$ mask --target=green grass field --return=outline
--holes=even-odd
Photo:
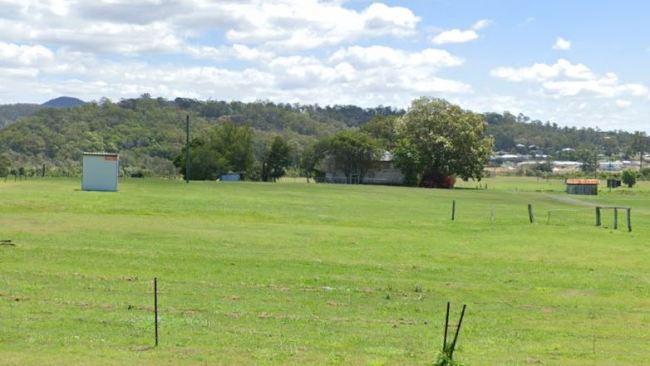
[[[287,182],[277,184],[194,182],[188,184],[158,180],[130,180],[122,182],[118,193],[81,192],[78,180],[0,181],[0,239],[11,239],[17,246],[0,246],[0,365],[96,365],[270,364],[429,365],[441,347],[445,303],[451,300],[456,321],[462,302],[469,305],[456,356],[468,365],[641,365],[650,363],[650,183],[590,197],[564,195],[562,182],[519,178],[487,179],[488,190],[475,190],[473,181],[451,191],[373,186],[322,185]],[[604,216],[605,228],[594,227],[594,204],[632,206],[633,233],[611,229],[611,213]],[[152,277],[160,278],[161,346],[153,349]],[[538,222],[528,224],[527,203],[533,203]],[[450,222],[451,200],[457,200],[457,221]]]

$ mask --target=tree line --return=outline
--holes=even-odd
[[[296,166],[307,179],[322,177],[324,160],[328,160],[335,171],[340,171],[349,179],[355,174],[361,181],[384,154],[388,153],[394,157],[394,163],[402,172],[405,178],[404,184],[432,187],[448,187],[454,184],[451,180],[457,176],[463,179],[480,179],[492,151],[493,139],[485,134],[486,123],[481,115],[465,110],[444,100],[422,98],[414,101],[408,111],[402,115],[377,115],[359,129],[343,129],[329,136],[324,136],[314,141],[302,150]],[[275,136],[270,144],[256,157],[253,151],[253,134],[250,126],[239,126],[231,122],[226,122],[190,142],[190,179],[216,179],[223,174],[238,173],[251,180],[274,181],[284,175],[292,165],[291,148],[282,136]],[[186,156],[181,152],[174,161],[182,175],[185,171]]]
[[[178,98],[174,100],[154,98],[146,94],[138,98],[126,99],[115,102],[105,99],[74,108],[34,110],[0,130],[0,160],[10,171],[40,171],[44,164],[49,175],[79,175],[81,154],[85,151],[120,152],[121,172],[124,176],[176,176],[182,161],[176,161],[185,148],[184,117],[190,115],[192,140],[197,150],[228,155],[208,147],[220,138],[213,130],[229,124],[235,127],[248,129],[252,154],[243,166],[235,165],[222,158],[207,177],[226,171],[246,171],[248,179],[275,180],[280,171],[317,177],[323,173],[319,168],[325,156],[344,171],[366,173],[369,164],[386,151],[390,152],[410,184],[435,184],[450,172],[463,176],[475,175],[476,167],[466,166],[464,171],[452,169],[451,158],[464,155],[470,145],[456,144],[457,150],[447,150],[444,158],[430,159],[432,149],[446,148],[455,136],[441,137],[435,141],[417,140],[417,131],[403,121],[417,119],[414,112],[431,113],[425,106],[413,105],[408,111],[389,107],[362,108],[354,106],[326,106],[277,103],[262,101],[248,103]],[[530,146],[555,158],[590,161],[589,167],[599,155],[617,157],[638,158],[642,151],[648,151],[648,136],[619,131],[605,132],[594,129],[567,128],[506,113],[471,114],[469,118],[452,108],[440,105],[440,109],[467,125],[478,119],[485,121],[480,133],[494,138],[494,150],[519,152],[519,146],[524,145],[527,153]],[[21,114],[16,110],[9,112],[5,107],[5,114],[14,118]],[[575,148],[570,153],[562,150],[567,147]],[[429,126],[436,133],[446,132],[444,126],[440,132]]]

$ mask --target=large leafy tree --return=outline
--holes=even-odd
[[[361,182],[368,171],[378,159],[380,152],[379,143],[373,138],[365,133],[353,130],[344,130],[338,132],[327,140],[327,146],[325,154],[331,158],[336,168],[341,170],[349,181],[355,175]]]
[[[394,115],[386,116],[380,115],[374,117],[360,128],[362,132],[365,132],[382,143],[388,150],[394,147],[396,140],[395,126],[399,117]]]
[[[394,151],[396,165],[403,171],[407,183],[438,187],[449,186],[450,177],[458,176],[463,179],[482,178],[485,165],[488,161],[492,151],[493,139],[485,135],[485,122],[483,116],[463,109],[458,106],[441,99],[420,98],[414,101],[405,115],[398,120],[396,125],[397,143]]]
[[[197,180],[204,180],[215,179],[224,173],[234,172],[246,174],[252,166],[254,160],[252,146],[253,135],[251,129],[245,126],[237,126],[231,123],[225,123],[209,131],[202,136],[194,139],[190,145],[190,179]],[[186,160],[183,152],[176,157],[174,162],[182,174],[185,174],[185,166]]]
[[[273,141],[269,149],[263,162],[262,171],[262,181],[274,181],[286,174],[286,168],[290,166],[291,162],[291,148],[282,136],[276,136]]]

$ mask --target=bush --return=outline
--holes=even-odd
[[[438,358],[434,361],[433,366],[463,366],[463,364],[449,357],[448,350],[447,350],[438,354]]]
[[[10,172],[11,167],[11,163],[10,159],[6,156],[4,155],[0,155],[0,177],[6,177]]]
[[[640,170],[640,178],[644,179],[645,180],[650,180],[650,168],[644,168]]]
[[[637,177],[637,173],[631,170],[624,170],[622,174],[622,181],[630,188],[632,188],[636,183]]]

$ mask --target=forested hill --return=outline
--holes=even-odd
[[[85,102],[76,98],[64,96],[49,100],[43,104],[25,103],[0,105],[0,129],[14,122],[23,117],[29,116],[44,108],[73,108],[85,104]]]
[[[298,155],[303,147],[318,137],[332,134],[341,129],[360,126],[376,115],[396,115],[404,112],[382,107],[365,109],[354,106],[321,107],[260,102],[249,103],[177,99],[173,101],[145,96],[141,98],[121,100],[118,104],[103,99],[100,103],[89,103],[76,108],[64,109],[43,109],[0,130],[0,154],[8,155],[14,166],[39,167],[43,164],[49,166],[51,171],[66,174],[77,172],[82,151],[116,151],[120,153],[122,166],[145,170],[153,174],[167,175],[176,172],[171,161],[181,152],[185,142],[185,116],[189,115],[191,119],[191,133],[193,137],[200,136],[212,125],[227,121],[252,127],[256,134],[256,144],[263,144],[276,134],[282,134],[294,147],[294,153]]]
[[[532,120],[521,114],[516,116],[505,111],[503,114],[495,113],[486,113],[485,118],[488,125],[487,132],[495,138],[495,151],[518,152],[517,144],[521,144],[526,146],[535,145],[536,149],[553,156],[566,147],[575,149],[583,147],[596,150],[606,155],[619,154],[627,155],[635,153],[630,149],[633,143],[634,134],[623,131],[603,131],[593,128],[561,127],[554,123]]]
[[[33,114],[42,108],[42,106],[37,104],[32,104],[23,103],[19,104],[0,105],[0,129],[12,123],[25,116],[31,115]]]
[[[192,137],[200,136],[211,126],[226,121],[251,126],[255,133],[255,150],[260,152],[273,135],[281,134],[290,142],[296,160],[302,149],[318,137],[330,135],[341,129],[360,127],[376,116],[399,116],[405,112],[388,107],[364,108],[353,106],[322,107],[314,105],[280,104],[268,102],[245,103],[241,102],[203,101],[178,98],[172,101],[145,95],[140,98],[123,100],[117,103],[106,100],[96,103],[88,103],[75,108],[53,109],[35,105],[25,105],[23,113],[31,114],[0,130],[0,153],[8,156],[14,166],[36,169],[45,163],[53,173],[65,174],[78,172],[82,151],[115,151],[120,152],[122,167],[145,170],[152,174],[170,175],[176,171],[171,161],[182,151],[185,141],[185,115],[191,115]],[[506,114],[489,113],[484,116],[488,124],[487,133],[495,137],[495,150],[517,151],[517,144],[536,145],[537,149],[551,155],[566,147],[578,148],[585,145],[595,147],[603,152],[626,153],[633,135],[625,132],[604,132],[592,129],[563,128],[552,124],[528,120],[525,116]]]

